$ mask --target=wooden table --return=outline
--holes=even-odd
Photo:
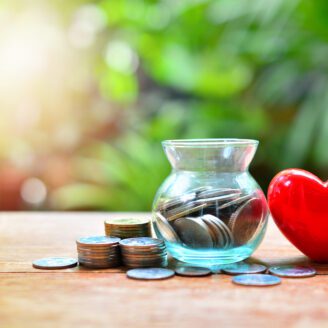
[[[306,279],[284,279],[280,286],[262,288],[237,286],[231,283],[231,277],[224,275],[214,275],[202,278],[192,278],[176,277],[163,281],[136,281],[127,279],[123,269],[91,270],[75,268],[59,271],[43,271],[32,268],[31,263],[34,259],[51,256],[76,256],[75,238],[85,235],[103,234],[103,220],[110,215],[124,217],[139,216],[146,217],[150,214],[115,213],[1,213],[0,221],[0,327],[75,327],[79,326],[92,327],[237,327],[247,326],[254,327],[328,327],[328,276],[322,275]],[[271,221],[266,238],[254,255],[255,260],[270,264],[293,262],[297,263],[306,260],[280,233]]]

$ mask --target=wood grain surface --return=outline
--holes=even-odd
[[[109,216],[128,217],[150,217],[146,213],[3,213],[0,216],[0,327],[146,327],[300,327],[328,327],[328,274],[328,267],[318,267],[323,275],[305,279],[283,279],[282,284],[278,286],[262,288],[237,286],[231,283],[231,277],[219,274],[200,278],[175,277],[164,281],[134,281],[126,278],[124,269],[91,270],[76,268],[64,270],[44,271],[32,268],[31,262],[38,258],[52,256],[76,256],[75,239],[86,235],[103,234],[103,220]],[[283,263],[306,263],[307,259],[284,238],[271,221],[265,239],[251,260],[269,265]]]

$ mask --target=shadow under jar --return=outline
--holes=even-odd
[[[249,172],[248,167],[254,156],[258,145],[258,141],[242,139],[193,139],[189,140],[167,140],[162,143],[164,150],[173,169],[158,191],[153,204],[153,213],[152,222],[156,236],[165,240],[168,250],[174,258],[184,262],[206,266],[234,263],[243,260],[251,255],[260,243],[265,233],[268,217],[268,209],[265,197],[261,189]]]

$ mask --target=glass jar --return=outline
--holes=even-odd
[[[185,262],[198,265],[208,266],[232,263],[243,260],[251,255],[260,243],[265,233],[268,217],[268,209],[265,197],[261,189],[249,172],[248,167],[254,156],[258,145],[258,141],[242,139],[192,139],[190,140],[167,140],[162,143],[167,157],[173,169],[158,191],[154,200],[153,207],[152,223],[157,237],[165,240],[169,252],[176,259]]]

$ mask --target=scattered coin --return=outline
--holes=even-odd
[[[211,270],[201,267],[183,266],[185,267],[180,267],[175,269],[175,272],[176,274],[181,276],[196,277],[206,276],[211,274]]]
[[[277,285],[281,283],[281,279],[278,277],[270,275],[264,274],[244,274],[240,275],[237,275],[232,278],[232,282],[239,285],[250,286],[257,286],[261,287]]]
[[[32,266],[35,268],[40,269],[50,270],[61,269],[71,268],[77,266],[77,260],[73,258],[59,257],[51,257],[47,258],[44,258],[36,260],[32,262]]]
[[[237,263],[233,264],[227,265],[226,265],[221,268],[222,272],[223,272],[230,275],[251,274],[255,274],[262,273],[266,272],[267,268],[266,266],[258,264]]]
[[[312,277],[316,275],[316,270],[310,267],[288,265],[290,266],[274,266],[269,268],[269,272],[274,275],[281,277],[292,278],[301,278]]]
[[[173,277],[175,273],[173,270],[161,268],[137,268],[139,269],[134,269],[127,271],[127,277],[132,279],[143,280],[160,280],[167,279]]]
[[[202,220],[198,218],[187,217],[185,218],[180,218],[174,221],[174,226],[181,240],[185,244],[189,247],[196,248],[213,248],[214,244],[208,227]]]

